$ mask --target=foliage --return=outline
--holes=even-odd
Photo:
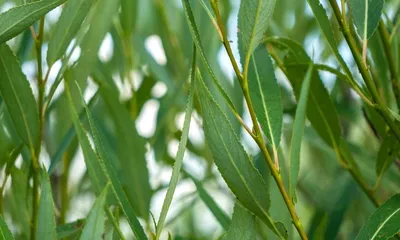
[[[400,1],[390,0],[127,0],[0,0],[0,239],[317,239],[400,239],[400,86]]]

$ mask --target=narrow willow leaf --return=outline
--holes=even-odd
[[[331,147],[336,147],[340,146],[340,142],[341,130],[336,109],[330,97],[319,76],[316,72],[313,76],[312,83],[310,87],[309,97],[307,107],[307,118],[323,140]],[[276,46],[285,50],[289,50],[285,57],[284,62],[287,72],[287,76],[294,90],[294,94],[298,100],[300,96],[301,86],[306,74],[308,65],[311,61],[310,57],[307,54],[302,47],[302,46],[290,39],[281,37],[268,38],[267,41]]]
[[[93,136],[96,151],[96,155],[97,165],[100,166],[103,173],[106,178],[107,182],[110,182],[112,191],[118,203],[121,207],[127,218],[128,222],[135,234],[138,239],[147,239],[142,226],[141,226],[131,205],[124,191],[116,173],[105,151],[101,142],[100,137],[94,124],[91,114],[86,105],[84,105],[89,123]],[[65,83],[65,89],[70,102],[69,107],[73,116],[75,128],[79,137],[80,134],[86,134],[82,126],[79,122],[79,118],[76,110],[73,104],[70,91],[70,87]],[[78,140],[84,139],[84,147],[89,149],[85,150],[90,153],[90,155],[94,154],[93,149],[91,149],[90,144],[87,140],[87,137],[83,137]]]
[[[201,199],[212,213],[217,220],[225,230],[228,230],[231,223],[230,219],[225,212],[221,209],[210,195],[203,186],[203,184],[195,178],[189,174],[187,172],[186,175],[187,175],[191,178],[195,185],[198,193]]]
[[[242,0],[240,6],[238,18],[238,31],[239,49],[242,65],[245,69],[249,64],[251,55],[258,45],[262,42],[270,20],[271,20],[275,6],[276,0]]]
[[[210,64],[206,57],[201,40],[199,32],[197,28],[195,20],[189,0],[182,0],[182,1],[187,22],[189,26],[193,41],[196,47],[196,48],[200,55],[200,59],[201,59],[208,72],[217,88],[231,109],[235,109],[234,105],[232,101],[229,96],[223,88],[219,82],[215,74],[212,69]]]
[[[131,34],[134,28],[136,20],[137,14],[138,1],[136,0],[121,0],[121,14],[120,19],[123,31],[126,36],[131,36]]]
[[[227,184],[242,204],[248,209],[255,214],[275,233],[282,239],[287,239],[287,233],[284,228],[283,224],[274,222],[270,217],[268,213],[268,208],[270,200],[268,193],[268,188],[261,176],[254,166],[235,133],[233,128],[227,117],[213,98],[210,93],[198,72],[198,80],[197,89],[203,115],[203,124],[207,143],[210,148],[217,166]]]
[[[309,91],[312,79],[313,72],[314,70],[312,62],[306,73],[305,79],[302,84],[300,95],[297,106],[295,119],[293,125],[293,130],[290,148],[290,172],[289,179],[290,177],[289,185],[289,189],[293,202],[297,202],[296,189],[299,171],[300,169],[300,155],[302,139],[303,137],[306,118],[306,114],[307,104],[309,96]]]
[[[253,104],[256,115],[261,124],[263,131],[270,141],[274,151],[276,153],[279,146],[282,131],[283,111],[279,85],[275,77],[273,63],[265,47],[259,47],[253,53],[250,62],[248,77],[248,83],[251,100]],[[277,155],[278,154],[274,154],[276,159]]]
[[[391,165],[396,158],[398,158],[400,150],[400,143],[395,136],[392,131],[388,131],[387,135],[384,138],[378,153],[378,156],[376,164],[376,173],[379,179],[382,177],[385,172]]]
[[[349,68],[343,59],[340,53],[339,52],[337,43],[334,35],[327,15],[325,10],[322,5],[321,6],[320,0],[308,0],[308,3],[311,8],[323,34],[328,43],[328,44],[335,56],[339,62],[340,65],[346,74],[346,75],[351,76],[351,72]]]
[[[117,153],[120,170],[120,177],[122,186],[136,214],[148,221],[152,191],[149,181],[149,172],[147,168],[145,155],[146,151],[145,147],[146,141],[138,133],[135,127],[134,122],[127,108],[119,102],[119,94],[113,91],[105,86],[101,86],[99,91],[109,111],[114,122],[116,135]]]
[[[87,15],[92,5],[94,0],[69,0],[66,4],[52,34],[52,37],[49,42],[48,46],[47,61],[50,67],[56,60],[61,58],[66,51],[68,46],[80,28],[83,21]]]
[[[178,182],[183,160],[189,133],[191,117],[193,109],[193,102],[194,90],[196,79],[196,53],[194,49],[192,69],[190,78],[191,80],[191,84],[190,91],[186,107],[185,115],[181,138],[178,149],[169,185],[162,207],[161,213],[157,224],[156,235],[156,239],[159,239],[162,230],[166,219],[169,208],[171,204],[176,187]]]
[[[0,238],[6,240],[14,240],[14,236],[13,238],[12,234],[9,229],[5,221],[1,215],[0,217]]]
[[[0,26],[0,43],[3,43],[12,38],[16,36],[22,32],[30,26],[36,21],[43,16],[48,12],[66,1],[67,0],[47,0],[45,1],[37,1],[32,3],[28,3],[11,9],[1,14],[0,15],[0,22],[2,23]]]
[[[39,140],[39,118],[35,99],[28,81],[22,71],[17,59],[7,44],[0,44],[0,92],[7,107],[8,112],[9,112],[13,123],[17,132],[20,136],[23,142],[33,150],[37,147]]]
[[[229,229],[227,235],[222,239],[227,240],[252,240],[257,238],[256,219],[255,215],[250,212],[246,209],[238,202],[236,202],[232,219],[232,223]]]
[[[57,229],[57,238],[60,239],[76,236],[81,232],[85,222],[85,219],[80,219],[73,222],[67,223],[66,224],[57,226],[56,231]]]
[[[43,169],[41,179],[41,193],[39,205],[37,226],[36,239],[53,239],[53,240],[57,239],[56,225],[55,218],[55,214],[54,209],[55,209],[52,192],[50,180],[46,170]]]
[[[390,238],[400,231],[400,194],[396,194],[379,207],[368,219],[365,225],[361,229],[357,236],[356,240],[385,240]]]
[[[82,232],[79,238],[80,240],[97,239],[102,239],[102,235],[104,231],[104,211],[109,184],[107,184],[107,185],[102,192],[97,198],[86,220],[86,222],[82,230]]]
[[[348,2],[354,22],[357,28],[357,31],[360,37],[364,39],[369,39],[373,34],[377,27],[381,17],[384,3],[384,0],[349,0]]]

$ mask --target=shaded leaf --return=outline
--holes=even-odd
[[[400,145],[400,143],[392,131],[389,130],[384,138],[379,150],[376,165],[376,173],[378,177],[379,180],[385,172],[391,165],[395,159],[399,157]]]
[[[234,131],[230,122],[219,106],[214,100],[202,79],[199,72],[197,88],[203,115],[203,122],[206,140],[208,145],[212,151],[215,162],[222,176],[232,191],[244,206],[259,217],[266,224],[282,239],[287,239],[287,234],[282,224],[274,222],[270,217],[268,213],[269,198],[267,186],[259,173],[255,168]]]
[[[257,234],[256,223],[256,217],[246,209],[245,208],[241,206],[241,204],[237,202],[235,205],[232,219],[232,223],[229,229],[227,235],[222,239],[231,240],[252,240],[256,239]]]
[[[39,140],[39,118],[35,99],[28,81],[22,71],[17,59],[7,44],[0,44],[0,91],[11,117],[13,123],[17,132],[20,136],[23,142],[33,150],[37,147]]]
[[[357,31],[360,37],[364,39],[369,39],[373,34],[377,27],[380,20],[384,3],[384,0],[349,0],[348,2],[353,18],[355,24],[357,28]]]
[[[57,226],[56,231],[57,229],[57,238],[60,239],[73,236],[77,237],[77,235],[81,232],[85,222],[85,219],[80,219],[73,222],[67,223],[66,224]]]
[[[390,238],[400,231],[400,194],[396,194],[379,207],[368,219],[366,223],[362,228],[358,234],[356,240],[375,240],[382,239],[382,240]]]
[[[12,38],[16,36],[22,32],[30,26],[36,21],[50,11],[66,1],[67,0],[48,0],[44,1],[37,1],[30,3],[25,4],[11,9],[5,12],[0,14],[0,22],[2,23],[0,26],[0,43],[3,43]]]

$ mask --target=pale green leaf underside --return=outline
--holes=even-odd
[[[225,240],[252,240],[256,239],[257,232],[256,223],[256,217],[242,206],[239,202],[236,202],[232,219],[232,223],[229,229],[227,235],[222,239]]]
[[[301,145],[304,132],[306,117],[306,112],[309,93],[313,72],[313,64],[311,63],[301,87],[301,91],[296,110],[295,121],[294,119],[293,127],[291,143],[290,148],[290,172],[289,179],[290,177],[289,186],[289,190],[292,198],[294,202],[297,202],[296,189],[300,167],[300,157]]]
[[[232,191],[244,206],[263,220],[267,225],[272,230],[282,239],[287,239],[287,233],[282,228],[281,224],[273,221],[270,217],[268,213],[269,198],[267,186],[259,173],[255,168],[235,133],[227,117],[213,98],[199,74],[197,88],[201,106],[203,113],[203,126],[207,143],[210,148],[217,166],[222,176]]]
[[[51,10],[55,8],[67,0],[47,0],[45,1],[39,1],[25,4],[11,9],[1,14],[0,15],[0,43],[3,43],[12,38],[16,36],[22,32],[30,26],[41,17]]]
[[[39,118],[35,99],[28,81],[23,73],[16,57],[8,46],[7,44],[0,44],[0,92],[3,98],[16,130],[24,143],[32,149],[36,149],[39,139]]]
[[[390,238],[400,231],[400,194],[396,194],[379,207],[368,219],[366,223],[362,228],[358,234],[356,240],[385,240]]]
[[[361,38],[364,39],[365,35],[367,40],[372,36],[378,25],[380,20],[384,3],[384,0],[348,0],[349,5],[353,19],[357,29],[357,31]]]

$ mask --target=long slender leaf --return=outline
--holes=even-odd
[[[369,39],[373,34],[377,27],[381,17],[384,3],[384,0],[350,0],[348,2],[353,18],[355,24],[357,28],[357,31],[361,38],[365,39]]]
[[[0,238],[6,240],[12,240],[15,238],[12,235],[12,234],[9,229],[5,221],[1,215],[0,217]]]
[[[92,5],[94,0],[69,0],[66,4],[52,34],[52,38],[49,42],[48,48],[47,59],[48,65],[50,66],[66,52],[68,46],[73,38],[80,28],[81,25]]]
[[[400,194],[396,194],[379,207],[368,219],[366,223],[362,228],[358,234],[356,240],[376,240],[380,239],[385,240],[390,238],[400,231]]]
[[[23,142],[33,150],[37,147],[39,139],[39,118],[37,108],[35,102],[36,102],[28,81],[22,71],[17,59],[7,44],[0,44],[0,91],[11,117],[13,123],[17,132],[20,136]]]
[[[311,63],[306,75],[305,79],[302,84],[301,91],[296,111],[296,115],[293,126],[293,130],[290,148],[290,172],[289,179],[290,177],[289,186],[289,190],[292,198],[294,202],[297,202],[296,189],[300,167],[300,156],[301,146],[304,130],[306,118],[306,114],[307,104],[309,96],[309,91],[312,79],[313,71],[314,71],[313,64]]]
[[[176,187],[178,182],[181,169],[183,162],[184,153],[186,148],[190,126],[191,117],[193,109],[193,105],[194,91],[196,79],[196,51],[194,50],[192,67],[190,79],[191,79],[191,84],[190,91],[186,107],[185,116],[182,132],[182,134],[177,153],[169,185],[166,196],[164,200],[160,216],[157,225],[156,235],[156,239],[159,239],[162,230],[166,219],[169,208],[171,204]]]
[[[41,185],[41,195],[39,204],[38,219],[36,237],[36,239],[57,239],[56,224],[55,219],[54,204],[50,180],[46,170],[42,170]]]
[[[269,198],[267,186],[261,176],[252,163],[234,131],[230,122],[213,98],[204,83],[198,71],[198,80],[197,89],[203,114],[204,128],[206,140],[213,154],[215,162],[224,179],[232,191],[244,206],[263,220],[266,225],[282,239],[287,239],[287,234],[283,224],[275,222],[271,219],[268,213]]]
[[[104,210],[109,184],[107,184],[107,185],[102,192],[97,198],[87,218],[81,234],[79,239],[81,240],[96,239],[101,239],[104,231]]]
[[[30,26],[41,17],[51,10],[55,8],[67,0],[47,0],[45,1],[37,1],[30,3],[25,4],[11,9],[4,13],[0,14],[0,22],[2,23],[0,26],[0,43],[3,43],[12,38],[16,36],[22,32]]]
[[[128,222],[135,234],[138,239],[147,239],[142,226],[141,226],[131,205],[124,191],[110,160],[105,152],[98,133],[96,129],[92,119],[91,114],[86,105],[85,106],[86,112],[90,127],[93,135],[94,143],[97,155],[96,159],[97,161],[97,165],[100,166],[103,173],[107,181],[111,182],[112,191],[118,203],[121,207],[127,218]],[[82,126],[80,125],[78,115],[75,108],[72,103],[71,93],[68,84],[65,84],[65,88],[70,102],[70,106],[71,114],[74,115],[74,122],[75,128],[79,136],[85,133]],[[95,154],[92,148],[91,150],[90,144],[87,139],[87,137],[81,137],[80,140],[82,139],[87,152],[91,155]]]
[[[255,215],[251,213],[246,209],[238,202],[236,202],[232,219],[232,224],[229,229],[227,234],[224,238],[224,239],[229,240],[252,240],[256,239],[257,232],[256,225],[256,219]]]

